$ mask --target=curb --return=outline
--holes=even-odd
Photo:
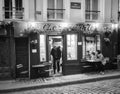
[[[96,78],[92,78],[88,79],[78,80],[66,82],[59,82],[61,83],[57,82],[59,83],[55,83],[40,85],[30,86],[26,87],[22,87],[18,88],[8,89],[0,90],[0,93],[4,93],[13,92],[23,91],[28,90],[41,89],[45,88],[56,87],[68,85],[77,84],[78,84],[82,83],[80,84],[85,83],[94,82],[99,81],[111,79],[116,79],[120,78],[120,75],[115,75],[113,76],[109,76]]]

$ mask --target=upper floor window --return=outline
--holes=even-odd
[[[98,0],[86,0],[85,3],[86,12],[85,17],[87,21],[92,20],[98,20],[99,18],[100,12],[98,8],[99,4],[98,6]]]
[[[3,16],[4,14],[4,19],[23,19],[24,10],[22,6],[22,0],[4,0],[4,7],[3,8],[4,12]]]
[[[48,20],[60,20],[64,19],[64,13],[63,4],[63,0],[48,0],[48,4],[47,15]]]

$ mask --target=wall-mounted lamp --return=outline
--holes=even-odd
[[[30,28],[35,28],[36,27],[36,23],[34,22],[29,22],[27,27]]]
[[[98,29],[99,25],[99,23],[93,23],[92,26],[94,29]]]
[[[112,26],[112,30],[116,30],[118,28],[118,24],[113,23]]]
[[[63,29],[68,27],[68,23],[61,23],[61,26]]]

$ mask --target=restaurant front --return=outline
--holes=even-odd
[[[65,75],[82,73],[87,72],[94,71],[94,66],[85,61],[89,60],[88,59],[87,55],[88,51],[89,53],[96,52],[96,50],[101,50],[105,58],[106,57],[110,59],[108,60],[110,60],[114,59],[117,55],[117,30],[116,30],[112,28],[112,24],[94,23],[74,23],[54,22],[13,22],[14,31],[14,35],[15,59],[15,66],[16,64],[15,70],[15,74],[16,78],[33,78],[49,76],[53,76],[53,64],[52,59],[50,53],[53,46],[57,46],[56,47],[60,46],[62,52],[62,56],[60,60],[60,75]],[[110,63],[106,66],[106,70],[107,69],[117,68]]]

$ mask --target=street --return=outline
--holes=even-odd
[[[6,93],[9,94],[120,94],[120,79],[114,79],[110,80],[106,80],[94,82],[80,84],[76,84],[64,86],[56,87],[48,88],[38,89],[32,90],[22,91],[16,92]]]

